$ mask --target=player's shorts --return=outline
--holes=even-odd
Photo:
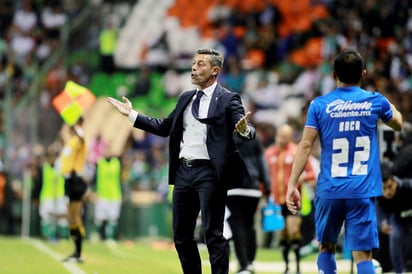
[[[83,197],[87,190],[87,184],[82,178],[78,176],[74,173],[73,173],[67,178],[65,178],[65,194],[69,197],[69,201],[81,201]]]
[[[353,251],[367,251],[379,248],[378,229],[374,198],[354,199],[323,199],[316,196],[314,201],[315,203],[315,216],[316,236],[318,241],[322,243],[330,243],[337,244],[337,239],[344,224],[344,244],[346,249]]]
[[[121,201],[110,201],[103,199],[98,198],[96,202],[95,203],[95,223],[97,224],[103,221],[116,221],[119,219],[121,207]]]
[[[67,197],[61,197],[57,198],[44,201],[41,201],[39,207],[39,214],[42,220],[46,221],[50,220],[54,220],[57,216],[62,216],[67,214]]]

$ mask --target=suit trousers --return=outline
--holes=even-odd
[[[212,274],[227,274],[229,270],[229,247],[228,242],[223,236],[223,229],[225,206],[227,191],[225,186],[217,182],[216,172],[211,163],[191,167],[181,164],[177,171],[173,194],[173,202],[172,204],[173,218],[174,241],[184,274],[198,274],[202,273],[201,259],[194,233],[197,219],[200,211],[203,229],[211,266]]]
[[[239,270],[246,270],[248,266],[253,263],[256,255],[257,247],[257,240],[255,226],[255,214],[256,214],[260,198],[258,197],[254,197],[235,195],[233,196],[228,196],[227,201],[227,206],[231,214],[228,219],[228,222],[232,231],[232,238],[234,246],[234,250],[239,264]]]

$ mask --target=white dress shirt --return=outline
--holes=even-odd
[[[183,115],[183,127],[184,129],[182,141],[180,147],[180,151],[179,158],[192,159],[210,159],[207,149],[206,141],[207,135],[207,125],[198,121],[198,120],[193,117],[191,110],[192,104],[196,96],[194,96],[189,104],[185,110]],[[213,93],[217,85],[216,81],[214,84],[204,90],[203,89],[204,94],[200,100],[199,109],[199,118],[207,118],[209,108]]]

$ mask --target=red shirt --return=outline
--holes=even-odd
[[[289,179],[291,174],[293,162],[296,153],[297,147],[296,143],[290,142],[285,149],[281,149],[277,146],[273,145],[267,148],[265,152],[265,159],[269,168],[270,180],[271,195],[274,200],[277,204],[285,205],[286,202],[285,199]],[[302,174],[301,179],[305,182],[315,180],[315,173],[310,161],[308,161]]]

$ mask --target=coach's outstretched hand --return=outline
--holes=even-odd
[[[114,98],[110,97],[108,97],[108,102],[112,105],[122,114],[126,116],[128,116],[132,110],[132,105],[130,101],[125,97],[123,96],[122,98],[123,102],[121,102],[118,100]]]

